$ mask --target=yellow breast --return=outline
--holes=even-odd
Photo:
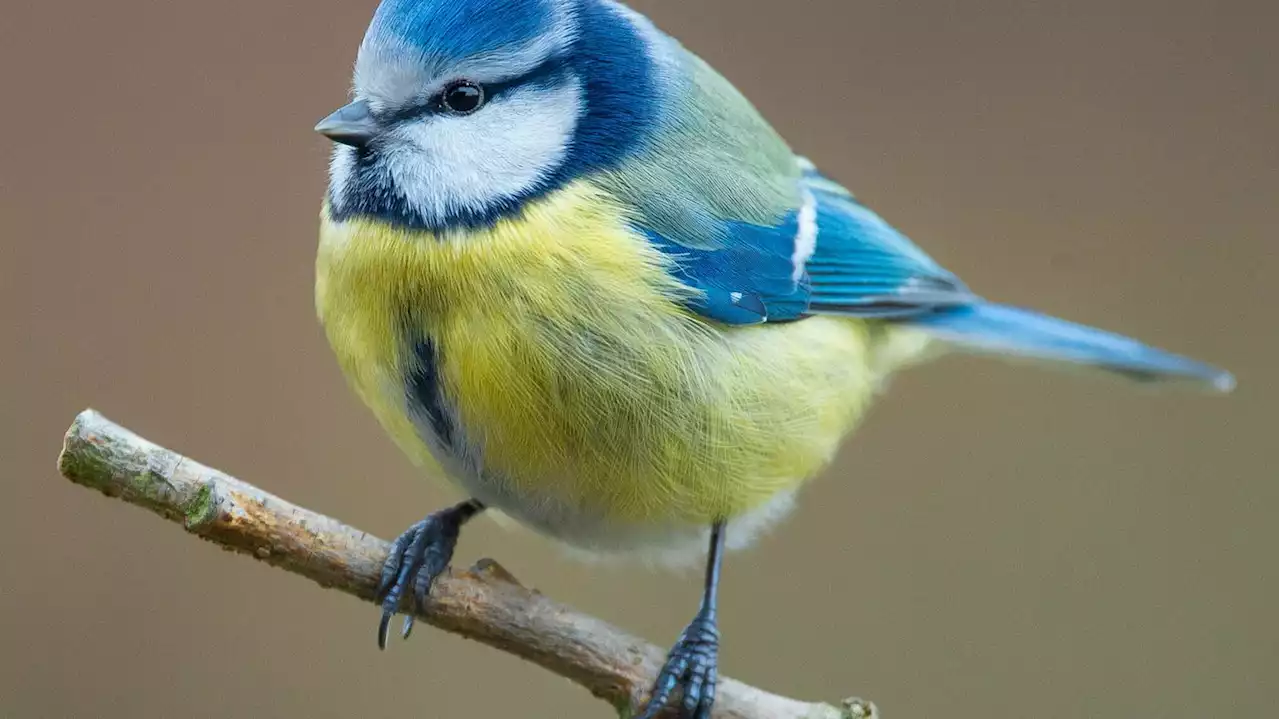
[[[411,336],[429,337],[439,350],[436,374],[441,392],[459,426],[458,439],[478,461],[495,502],[553,505],[564,511],[624,522],[703,521],[747,512],[819,471],[856,420],[879,379],[864,323],[821,317],[793,323],[734,328],[710,324],[684,310],[678,301],[690,292],[669,275],[666,258],[628,228],[623,210],[591,185],[580,182],[528,206],[521,215],[483,230],[433,235],[362,219],[334,224],[325,211],[317,269],[317,310],[350,383],[401,447],[420,465],[436,465],[406,409],[406,375],[420,370],[406,348]]]

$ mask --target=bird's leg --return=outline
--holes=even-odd
[[[713,524],[702,603],[696,616],[682,633],[671,651],[655,682],[648,703],[636,719],[651,719],[662,712],[677,685],[683,688],[680,716],[684,719],[709,719],[716,692],[719,635],[716,610],[718,587],[724,543],[725,522],[721,520]]]
[[[433,513],[413,525],[393,542],[382,570],[377,597],[382,606],[382,616],[378,631],[378,647],[385,649],[390,621],[399,608],[402,597],[412,588],[416,609],[420,611],[435,579],[450,563],[462,525],[484,509],[484,504],[474,498],[453,506]],[[411,612],[405,619],[402,631],[403,637],[408,638],[413,626],[414,617]]]

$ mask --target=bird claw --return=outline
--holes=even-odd
[[[682,687],[682,699],[678,716],[682,719],[709,719],[715,698],[718,673],[717,666],[719,635],[714,612],[701,611],[687,627],[671,650],[654,684],[649,700],[636,719],[654,719],[667,705],[677,686]]]
[[[452,557],[464,517],[460,517],[455,507],[431,514],[413,525],[393,542],[383,566],[376,598],[383,608],[377,636],[379,649],[386,648],[391,618],[398,612],[406,591],[412,594],[415,612],[406,615],[401,634],[406,640],[411,634],[414,624],[414,613],[423,611],[427,597],[435,580],[447,567]]]

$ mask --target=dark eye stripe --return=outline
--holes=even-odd
[[[522,86],[553,85],[567,72],[568,63],[565,57],[557,55],[549,57],[533,68],[521,75],[500,82],[488,84],[484,86],[489,97],[495,97],[503,93]]]
[[[568,58],[557,55],[548,58],[521,75],[493,83],[479,84],[486,104],[520,87],[553,86],[569,72]],[[392,110],[385,110],[379,114],[379,121],[388,124],[421,118],[426,115],[448,113],[447,109],[442,101],[442,94],[464,78],[460,78],[446,84],[444,89],[426,101],[417,101]]]

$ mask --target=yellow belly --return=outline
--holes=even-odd
[[[333,223],[324,212],[317,281],[317,312],[350,383],[405,452],[422,466],[448,468],[469,491],[488,493],[487,501],[554,534],[556,522],[617,523],[630,526],[703,523],[752,511],[821,470],[858,418],[881,378],[871,337],[884,335],[855,320],[818,317],[791,323],[732,328],[706,322],[678,305],[688,290],[671,278],[662,255],[628,229],[618,208],[591,186],[579,183],[531,206],[519,217],[482,231],[434,236],[364,220]],[[417,371],[405,350],[409,335],[429,337],[439,348],[438,385],[459,426],[468,461],[433,456],[406,409],[406,372]]]

